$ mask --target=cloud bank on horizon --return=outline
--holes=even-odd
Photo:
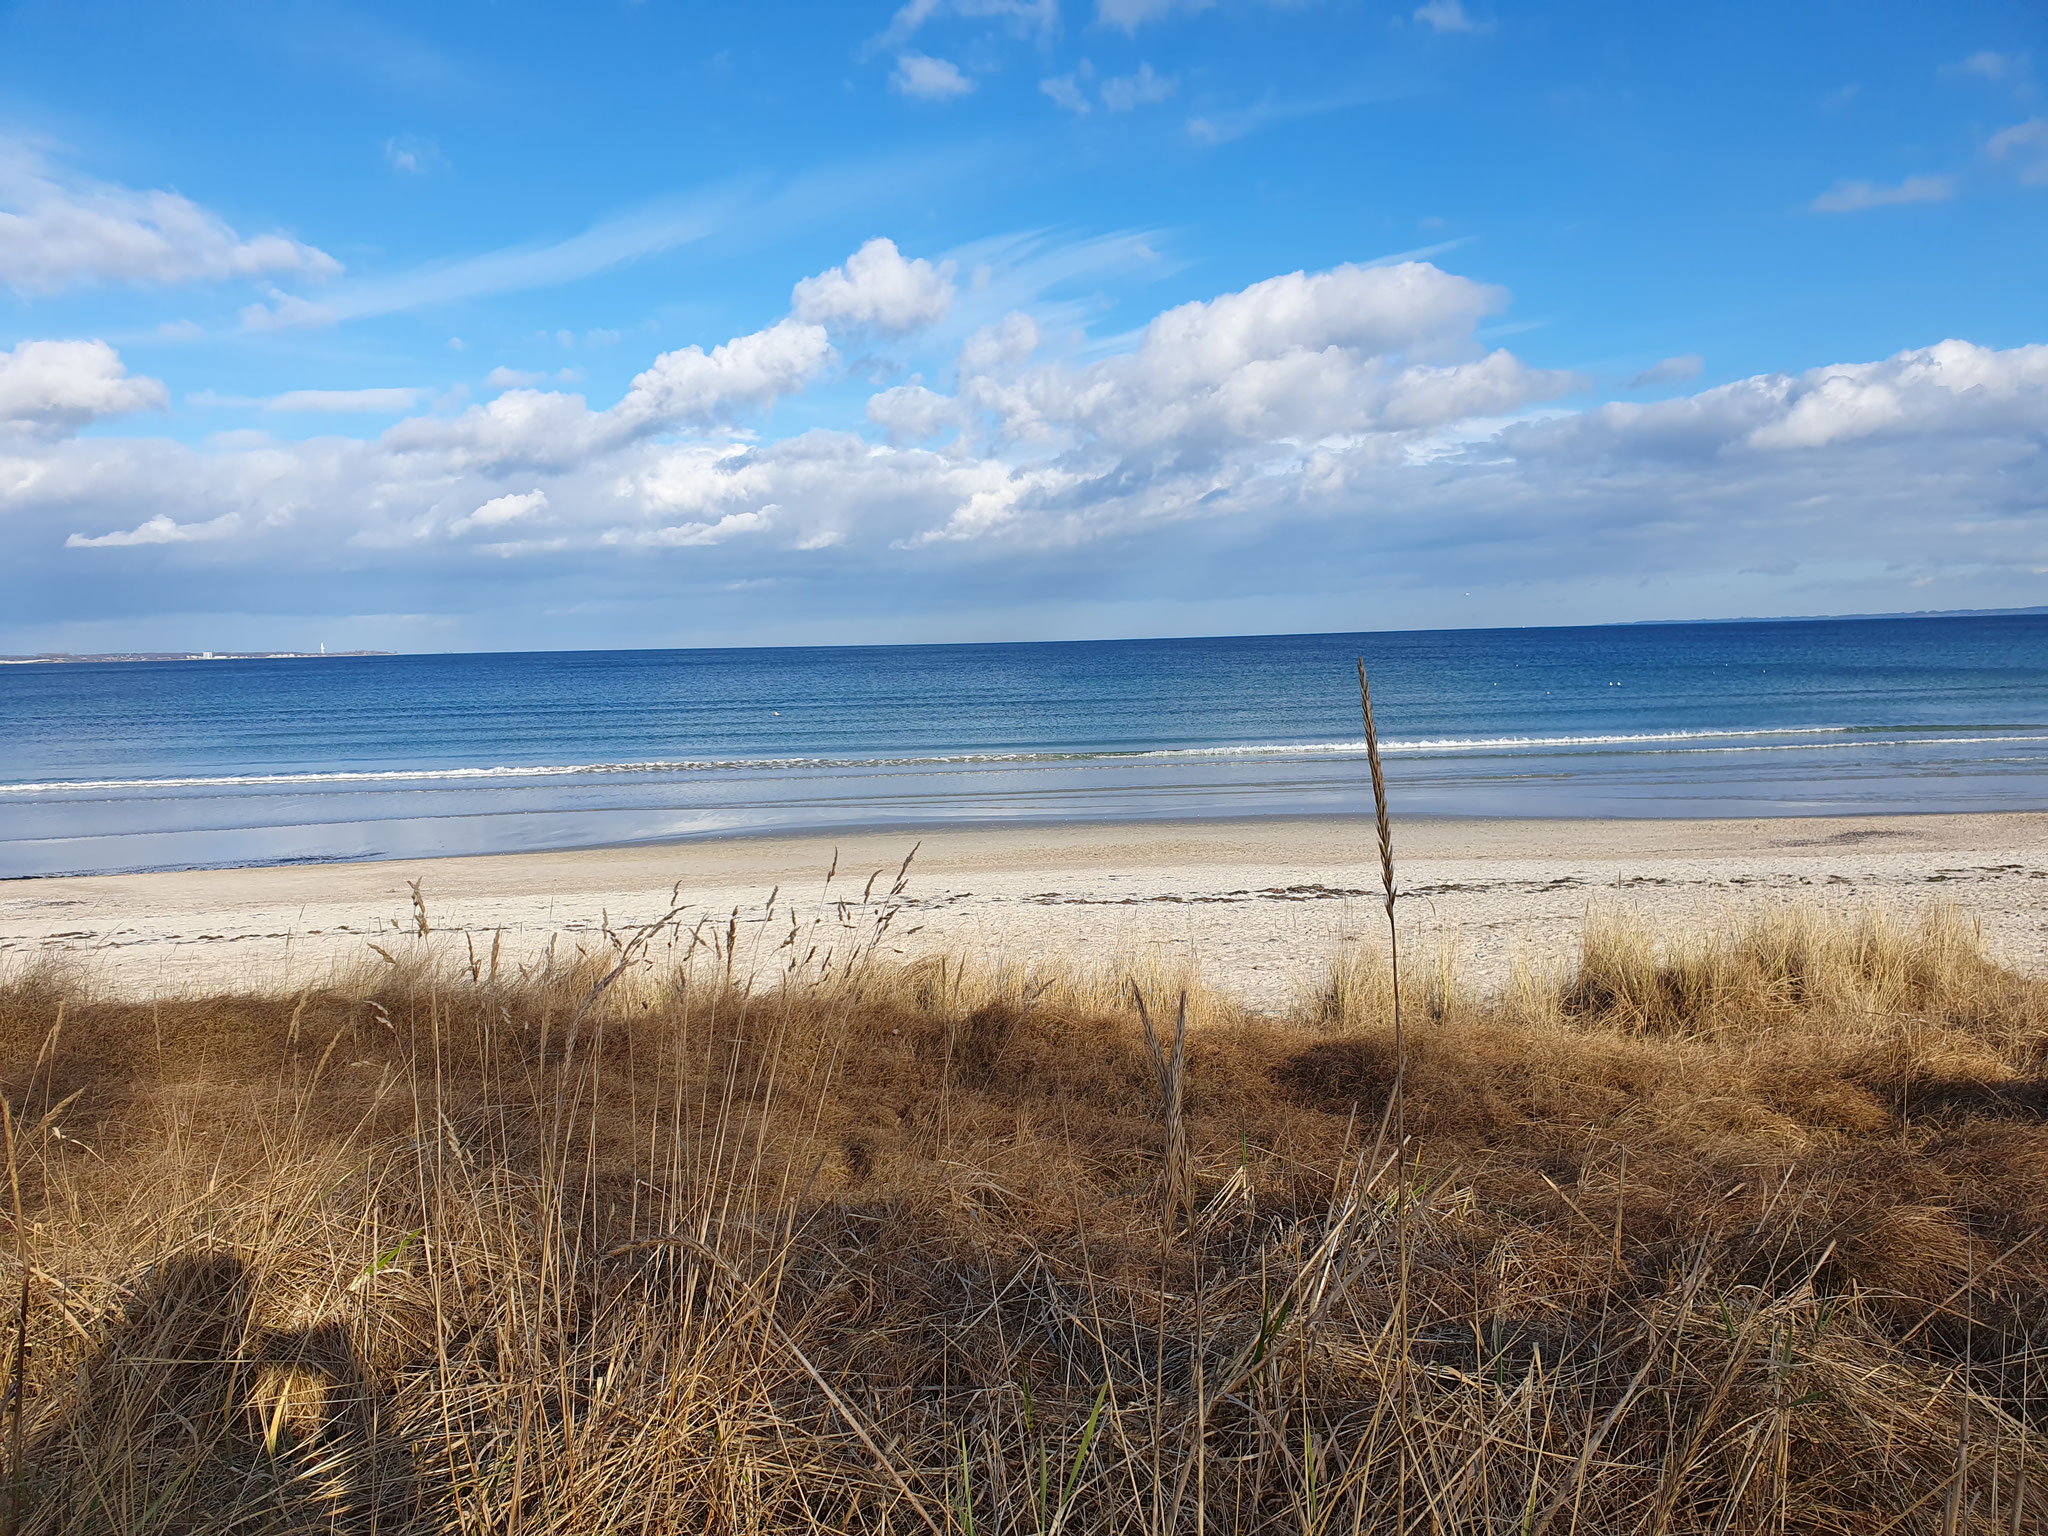
[[[1201,31],[1241,23],[1254,7],[1106,0],[1085,18],[1048,0],[921,0],[878,14],[831,62],[872,113],[918,119],[995,110],[988,137],[875,134],[869,159],[793,165],[684,187],[651,179],[597,201],[582,235],[532,220],[492,251],[448,238],[427,206],[395,224],[422,243],[417,252],[366,244],[341,199],[311,199],[287,221],[82,166],[84,156],[40,131],[0,128],[0,650],[297,643],[408,647],[1007,637],[1600,619],[2048,603],[2048,328],[2039,290],[1979,262],[1978,290],[1925,315],[1825,313],[1758,327],[1743,310],[1783,302],[1704,263],[1662,287],[1619,345],[1596,282],[1570,264],[1492,258],[1483,219],[1343,217],[1324,207],[1266,235],[1207,231],[1175,210],[1212,210],[1222,181],[1319,198],[1344,181],[1259,139],[1445,88],[1412,81],[1287,97],[1222,87]],[[1990,220],[2039,234],[2048,179],[2034,52],[2003,38],[1930,71],[1968,107],[1954,164],[1917,168],[1819,162],[1768,216],[1808,246],[1893,244],[1890,265],[1923,282]],[[977,182],[1035,185],[995,129],[1140,173],[1186,162],[1191,185],[1125,206],[1041,190],[1035,226],[973,208]],[[1507,10],[1443,1],[1368,18],[1342,10],[1363,53],[1406,51],[1413,71],[1541,29]],[[464,175],[451,134],[401,123],[368,129],[364,163],[403,182],[393,199]],[[1854,110],[1859,82],[1814,83],[1821,122]],[[362,67],[430,67],[371,34]],[[921,206],[935,188],[967,206],[938,224]]]

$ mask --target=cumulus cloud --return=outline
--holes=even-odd
[[[959,411],[956,402],[914,382],[880,392],[869,398],[866,410],[867,421],[882,429],[892,444],[920,443],[938,436],[958,423]]]
[[[771,504],[757,510],[730,513],[711,523],[695,522],[644,529],[615,528],[606,530],[600,539],[604,545],[648,548],[675,548],[714,545],[741,534],[766,531],[773,526],[774,514],[780,509]]]
[[[1698,354],[1686,354],[1666,358],[1632,376],[1627,382],[1630,389],[1642,389],[1665,384],[1684,382],[1698,377],[1703,370],[1704,362]]]
[[[110,532],[99,536],[89,536],[73,533],[65,541],[68,548],[110,548],[212,541],[228,538],[240,529],[241,520],[238,514],[231,512],[203,522],[179,524],[167,515],[154,516],[132,530]]]
[[[1952,339],[1875,362],[1827,366],[1796,375],[1758,375],[1686,397],[1648,405],[1614,403],[1568,418],[1532,425],[1509,435],[1513,445],[1546,453],[1691,459],[1801,453],[1859,443],[1890,443],[1934,437],[2036,437],[2048,429],[2048,343],[2001,350]]]
[[[563,472],[639,440],[667,432],[707,430],[729,422],[746,413],[765,409],[813,381],[835,355],[823,326],[787,318],[760,331],[736,337],[707,351],[695,344],[663,354],[632,380],[624,396],[608,410],[592,411],[582,395],[515,387],[452,418],[416,417],[397,423],[382,438],[383,446],[424,468],[437,465],[444,472]]]
[[[792,295],[792,315],[802,321],[900,336],[945,319],[955,293],[952,262],[935,265],[923,258],[905,259],[892,240],[877,237],[866,242],[842,265],[796,283]]]
[[[635,377],[625,397],[613,411],[622,422],[653,428],[705,425],[725,417],[736,408],[767,408],[779,398],[798,391],[821,371],[833,354],[823,326],[792,318],[713,348],[709,353],[694,345],[661,355],[650,368]]]
[[[1813,369],[1785,386],[1780,411],[1748,433],[1748,442],[1763,448],[1817,448],[1851,439],[1999,425],[2019,430],[2048,430],[2048,343],[2000,351],[1952,339],[1929,348],[1905,351],[1881,362]]]
[[[944,101],[971,93],[976,86],[952,61],[915,52],[907,52],[899,56],[890,80],[891,87],[900,94],[917,100]]]
[[[103,341],[44,340],[19,342],[10,352],[0,353],[0,430],[50,437],[72,434],[95,420],[168,405],[168,392],[159,380],[129,376],[116,350]]]
[[[547,508],[549,499],[545,490],[535,489],[524,493],[510,493],[492,498],[479,505],[474,511],[452,523],[449,532],[459,535],[475,528],[496,529],[531,517]]]
[[[831,365],[825,327],[794,315],[715,347],[686,347],[658,357],[611,406],[524,386],[455,416],[416,415],[377,435],[279,442],[248,433],[196,445],[158,437],[16,438],[0,448],[0,495],[14,552],[52,572],[92,567],[84,550],[128,547],[163,570],[166,600],[191,605],[233,573],[300,573],[372,592],[396,579],[452,583],[487,563],[575,551],[555,568],[570,597],[601,598],[621,584],[829,581],[832,592],[905,591],[944,572],[947,591],[1018,583],[1027,569],[1044,592],[1102,570],[1185,569],[1188,549],[1233,550],[1225,582],[1244,578],[1243,550],[1287,552],[1289,582],[1368,570],[1387,583],[1741,571],[1763,539],[1789,567],[2027,568],[2048,564],[2048,345],[1997,350],[1954,339],[1871,362],[1752,377],[1672,399],[1570,406],[1578,381],[1480,341],[1507,295],[1424,261],[1285,274],[1163,312],[1132,337],[1088,346],[1065,314],[1012,313],[966,337],[950,375],[874,391],[850,427],[773,436],[757,414]],[[1676,383],[1688,359],[1666,359],[1659,382]]]
[[[177,193],[165,190],[139,191],[70,174],[54,167],[33,145],[17,140],[0,140],[0,282],[24,294],[54,293],[77,285],[105,282],[154,285],[291,275],[320,279],[339,273],[341,265],[325,252],[279,233],[243,237],[221,217]]]
[[[1816,198],[1811,205],[1815,211],[1827,213],[1847,213],[1881,207],[1946,201],[1955,194],[1955,179],[1949,175],[1922,174],[1908,176],[1896,184],[1884,184],[1863,180],[1842,180]]]

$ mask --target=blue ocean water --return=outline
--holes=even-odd
[[[0,666],[0,876],[571,847],[738,832],[981,822],[1354,813],[1368,810],[1353,658],[1367,660],[1398,815],[1729,816],[2048,808],[2048,615],[946,646],[454,655]]]

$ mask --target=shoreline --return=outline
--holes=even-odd
[[[1370,815],[1230,820],[949,826],[836,835],[767,833],[568,850],[25,879],[0,884],[0,962],[81,961],[104,990],[126,996],[315,982],[413,931],[410,881],[418,879],[434,933],[445,946],[496,940],[510,962],[531,958],[554,940],[603,944],[602,932],[658,917],[677,885],[693,916],[758,913],[779,890],[778,924],[856,896],[873,871],[884,890],[914,844],[904,914],[891,939],[903,955],[968,950],[990,959],[1096,964],[1141,951],[1195,959],[1210,982],[1260,1007],[1281,1007],[1344,940],[1378,919],[1377,858]],[[1846,909],[1874,902],[1905,908],[1954,899],[1978,920],[1992,956],[2025,971],[2048,972],[2048,812],[1988,812],[1699,820],[1396,818],[1403,923],[1423,950],[1455,950],[1461,972],[1488,986],[1506,979],[1518,959],[1545,966],[1569,960],[1589,906],[1625,912],[1661,926],[1705,924],[1786,900]],[[839,874],[828,890],[824,877],[837,849]]]
[[[915,843],[961,834],[1057,837],[1061,833],[1230,830],[1301,824],[1330,827],[1375,824],[1372,809],[1357,811],[1277,811],[1237,816],[940,818],[843,826],[761,825],[546,847],[461,853],[404,853],[295,857],[268,861],[149,865],[114,870],[0,874],[0,908],[9,889],[57,881],[96,881],[307,870],[367,869],[396,864],[448,865],[515,859],[596,857],[759,843],[785,843],[828,847],[888,838]],[[1738,815],[1670,816],[1650,813],[1590,815],[1567,812],[1470,815],[1421,810],[1395,819],[1410,830],[1432,827],[1695,827],[1906,822],[1969,821],[1991,818],[2048,819],[2048,806],[1965,811],[1892,810],[1796,812],[1761,809]]]

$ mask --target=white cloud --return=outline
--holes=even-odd
[[[278,233],[244,237],[219,216],[171,190],[139,191],[60,172],[36,148],[20,139],[0,139],[0,282],[25,294],[54,293],[76,285],[106,282],[153,285],[255,278],[279,274],[323,279],[339,272],[341,265],[323,251]]]
[[[1704,360],[1697,354],[1685,354],[1666,358],[1632,376],[1628,381],[1628,388],[1640,389],[1671,383],[1685,382],[1698,377],[1703,370]]]
[[[245,329],[264,330],[323,325],[501,294],[554,286],[689,244],[716,231],[731,212],[728,199],[710,197],[657,203],[603,221],[572,237],[540,245],[522,245],[450,261],[436,261],[387,277],[339,286],[316,304],[272,292],[270,303],[248,306],[241,317]]]
[[[1079,591],[1107,564],[1143,576],[1230,551],[1216,582],[1370,580],[1389,590],[1457,579],[1465,586],[1742,571],[1764,540],[1788,567],[2028,570],[2048,563],[2048,345],[1997,350],[1957,341],[1794,375],[1760,375],[1674,399],[1565,408],[1577,381],[1480,342],[1507,295],[1421,261],[1287,274],[1163,312],[1134,336],[1089,342],[1059,310],[1046,325],[1018,311],[967,336],[948,391],[914,379],[871,393],[858,431],[815,427],[776,439],[755,414],[831,365],[824,327],[794,316],[717,346],[664,353],[606,410],[576,395],[519,387],[457,416],[414,416],[377,435],[284,441],[237,433],[196,445],[157,437],[16,441],[0,449],[10,555],[39,562],[33,581],[72,579],[90,600],[88,547],[160,545],[161,601],[190,608],[235,582],[308,578],[329,591],[376,594],[400,577],[455,594],[500,562],[579,552],[546,575],[569,598],[599,602],[626,588],[717,591],[734,583],[819,582],[803,591],[909,603],[913,592]],[[1659,382],[1675,383],[1687,359],[1666,359]]]
[[[695,344],[660,355],[632,383],[619,402],[605,411],[591,411],[581,395],[514,387],[454,418],[415,417],[397,423],[382,437],[383,446],[415,464],[415,473],[565,472],[654,434],[711,429],[803,389],[835,355],[824,327],[786,318],[763,330],[736,337],[707,351]]]
[[[1178,89],[1178,79],[1157,75],[1149,62],[1141,62],[1138,70],[1131,76],[1105,78],[1099,87],[1101,99],[1109,111],[1130,111],[1141,105],[1157,104],[1170,98]]]
[[[1128,33],[1135,33],[1139,26],[1166,18],[1176,11],[1193,14],[1209,8],[1215,0],[1097,0],[1097,19],[1100,25],[1119,28]]]
[[[1786,388],[1781,411],[1751,431],[1748,441],[1763,448],[1815,448],[1852,439],[1939,431],[1961,424],[1983,426],[2001,422],[2019,430],[2048,430],[2048,343],[1999,351],[1952,339],[1929,348],[1905,351],[1881,362],[1812,369]]]
[[[725,418],[735,408],[766,408],[779,398],[798,391],[821,371],[834,354],[823,326],[790,318],[757,333],[736,338],[707,352],[694,345],[661,355],[650,368],[634,378],[628,393],[612,413],[625,422],[653,428],[702,425]]]
[[[1476,21],[1466,13],[1461,0],[1429,0],[1414,11],[1413,19],[1441,33],[1475,33],[1489,30],[1490,24]]]
[[[1897,184],[1880,184],[1865,180],[1842,180],[1813,200],[1814,211],[1829,213],[1855,212],[1880,207],[1946,201],[1954,195],[1954,179],[1946,175],[1923,174],[1907,176]]]
[[[1993,160],[2015,164],[2022,183],[2028,185],[2048,185],[2048,117],[2037,117],[1997,132],[1987,143],[1987,152]]]
[[[392,387],[336,390],[304,389],[284,392],[263,402],[265,410],[281,412],[381,414],[406,410],[417,404],[428,391],[417,387]]]
[[[1038,327],[1029,315],[1014,310],[995,324],[978,329],[963,342],[956,364],[962,374],[991,374],[1024,361],[1039,347],[1042,338]]]
[[[1981,50],[1966,57],[1956,68],[1962,72],[1975,74],[1992,81],[2002,81],[2022,73],[2025,66],[2024,56],[2000,53],[1994,50]]]
[[[21,341],[10,352],[0,353],[0,429],[51,437],[71,434],[96,420],[146,409],[162,409],[168,405],[168,392],[159,380],[129,376],[115,348],[101,341],[44,341]]]
[[[1270,99],[1246,107],[1213,111],[1188,118],[1187,127],[1190,137],[1199,143],[1212,146],[1232,141],[1274,124],[1356,107],[1371,99],[1370,95],[1353,93],[1339,96],[1290,100]]]
[[[1056,362],[1019,370],[1040,339],[1025,316],[973,335],[962,349],[957,408],[970,414],[967,439],[1016,469],[977,489],[928,540],[1047,536],[1043,527],[1027,535],[1039,507],[1063,505],[1055,537],[1072,540],[1143,505],[1146,518],[1183,516],[1209,498],[1339,440],[1368,453],[1395,452],[1414,437],[1471,417],[1501,415],[1578,387],[1574,376],[1531,369],[1506,352],[1478,353],[1471,336],[1479,320],[1505,303],[1505,294],[1419,262],[1286,275],[1163,313],[1147,326],[1135,350],[1078,368]],[[942,403],[912,397],[901,404],[936,420]]]
[[[867,54],[899,47],[928,23],[939,18],[998,21],[1017,33],[1050,38],[1059,31],[1059,0],[909,0],[894,15],[888,28],[863,50]]]
[[[1793,375],[1758,375],[1679,399],[1644,405],[1613,403],[1570,417],[1515,430],[1515,443],[1575,457],[1642,456],[1696,460],[1751,455],[1803,454],[1855,444],[1893,444],[1927,438],[2033,437],[2048,430],[2048,343],[2001,351],[1954,339],[1871,363],[1832,365]]]
[[[728,514],[711,523],[689,523],[646,529],[615,528],[605,531],[600,540],[604,545],[649,548],[701,547],[720,543],[739,534],[765,532],[773,526],[774,516],[780,509],[772,504],[755,510]]]
[[[524,243],[457,259],[439,259],[382,277],[336,284],[316,304],[270,295],[274,302],[245,309],[241,323],[250,330],[324,325],[557,286],[686,246],[729,228],[744,228],[752,238],[767,239],[776,230],[810,226],[834,213],[863,211],[910,179],[958,175],[970,157],[960,151],[920,151],[902,156],[827,166],[762,195],[749,196],[728,185],[684,197],[659,199],[602,220],[571,237],[539,244]]]
[[[867,421],[883,430],[891,442],[898,445],[923,442],[940,435],[959,422],[960,414],[956,402],[913,382],[888,389],[870,397],[866,409]]]
[[[928,101],[944,101],[971,93],[976,87],[952,61],[915,52],[906,52],[898,57],[890,82],[892,89],[907,97]]]
[[[531,517],[547,508],[549,499],[545,490],[536,489],[522,493],[510,493],[487,500],[466,516],[458,519],[450,525],[449,532],[456,536],[475,528],[496,529]]]
[[[385,159],[393,171],[403,175],[424,175],[449,168],[447,162],[435,141],[408,134],[385,140],[384,145]]]
[[[796,283],[792,295],[792,314],[799,320],[901,336],[945,319],[955,292],[950,261],[936,266],[924,258],[905,260],[892,240],[876,237],[867,241],[842,265]]]
[[[1047,78],[1040,81],[1038,89],[1060,108],[1081,115],[1086,115],[1092,108],[1073,72],[1063,76]]]
[[[111,532],[91,537],[73,532],[65,541],[66,547],[79,548],[127,547],[213,541],[227,538],[239,530],[241,521],[237,513],[229,512],[204,522],[180,524],[165,514],[154,516],[132,530]]]
[[[530,387],[540,382],[545,375],[539,372],[523,371],[500,365],[494,368],[484,377],[485,388],[501,390],[505,389]]]

